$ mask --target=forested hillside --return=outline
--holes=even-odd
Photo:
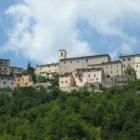
[[[0,92],[0,140],[140,140],[140,80],[135,82],[131,83],[127,86],[116,86],[109,89],[104,89],[104,92],[89,92],[85,89],[81,89],[81,91],[74,91],[70,94],[62,92],[55,88],[51,90],[28,88],[22,88],[16,89],[12,91],[8,89],[1,89]]]

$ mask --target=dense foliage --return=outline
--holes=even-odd
[[[56,87],[50,90],[29,88],[19,88],[12,91],[9,89],[1,89],[0,92],[0,140],[139,140],[140,138],[140,81],[135,82],[131,83],[127,86],[116,86],[109,89],[104,89],[104,92],[90,92],[85,89],[81,89],[80,91],[74,91],[70,94],[59,91]]]
[[[32,77],[33,82],[35,83],[36,81],[35,69],[32,67],[30,61],[27,66],[26,74],[33,76]]]
[[[37,83],[50,83],[51,86],[52,84],[52,87],[56,87],[57,86],[58,88],[59,82],[59,75],[56,73],[52,74],[52,77],[48,78],[46,78],[46,77],[41,75],[37,77]]]

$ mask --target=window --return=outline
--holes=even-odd
[[[7,82],[3,82],[4,86],[6,83]]]
[[[89,73],[88,78],[90,78],[90,74]]]
[[[86,59],[86,63],[88,63],[88,59]]]
[[[98,78],[96,78],[96,81],[98,81]]]
[[[63,81],[60,82],[63,84]]]
[[[76,62],[79,63],[78,59]]]
[[[122,66],[125,67],[125,64]]]
[[[115,73],[118,73],[118,69],[117,72]]]
[[[72,63],[72,61],[69,62]]]
[[[67,81],[64,82],[67,83]]]
[[[128,58],[128,61],[131,61],[131,58]]]
[[[125,57],[124,59],[123,57],[123,61],[126,61]]]
[[[138,68],[138,65],[135,66]]]
[[[96,74],[94,74],[94,77],[96,77]]]
[[[63,52],[61,52],[61,56],[63,56]]]

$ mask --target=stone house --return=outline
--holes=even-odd
[[[15,87],[15,78],[13,76],[7,75],[0,75],[0,88],[11,88],[11,89]]]
[[[22,75],[15,78],[16,87],[28,87],[33,86],[33,81],[31,76],[29,75]]]
[[[130,55],[120,56],[120,61],[122,62],[123,68],[123,74],[125,74],[125,71],[129,65],[130,66],[133,67],[136,73],[136,78],[139,79],[140,79],[140,54],[133,54],[135,55]]]
[[[63,50],[63,51],[60,50],[59,68],[59,72],[61,73],[65,73],[72,72],[77,69],[84,69],[88,68],[88,65],[91,65],[100,64],[104,62],[104,63],[106,62],[110,62],[111,60],[110,56],[107,54],[100,55],[86,56],[82,57],[68,58],[66,56],[66,51]],[[64,57],[61,56],[64,55]]]
[[[43,76],[47,78],[51,78],[53,74],[58,73],[59,73],[59,63],[53,63],[51,64],[41,65],[37,65],[37,67],[35,69],[35,73],[37,77],[39,76]]]
[[[9,75],[10,74],[9,70],[10,60],[6,59],[0,59],[0,75]]]
[[[76,69],[73,73],[76,85],[77,86],[79,87],[83,87],[89,84],[92,84],[90,85],[97,83],[102,84],[103,76],[103,70],[100,68],[88,68],[86,69]]]

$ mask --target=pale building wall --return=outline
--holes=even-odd
[[[2,59],[0,59],[0,75],[9,75],[10,74],[9,71],[10,60]]]
[[[11,75],[11,73],[15,76],[25,73],[25,70],[23,68],[15,67],[10,67],[9,69],[10,73]]]
[[[136,78],[139,79],[140,79],[140,62],[138,65],[138,63],[134,65],[134,67],[136,74]]]
[[[60,60],[59,69],[60,73],[65,73],[74,71],[75,69],[79,69],[88,68],[88,65],[91,65],[100,64],[104,62],[108,62],[110,61],[110,57],[107,55],[102,56],[104,55],[100,56],[95,56],[85,57],[73,58],[69,58],[64,60]]]
[[[66,87],[70,87],[75,86],[75,82],[74,78],[72,74],[63,74],[65,75],[60,75],[59,78],[59,87],[61,88]]]
[[[6,87],[10,88],[14,88],[15,86],[15,81],[14,77],[10,76],[0,76],[0,88],[8,88]]]
[[[135,61],[135,57],[133,56],[124,56],[126,57],[121,57],[120,60],[122,62],[123,68],[123,76],[125,73],[125,71],[129,65],[134,68]]]
[[[139,79],[140,79],[140,55],[135,57],[135,62],[134,67],[136,74],[136,78]]]
[[[73,73],[75,79],[76,85],[76,86],[81,87],[85,86],[87,84],[91,84],[98,83],[102,84],[103,73],[101,69],[80,69],[82,70],[77,70],[74,72]]]
[[[124,56],[120,57],[121,62],[122,60],[123,66],[123,75],[128,66],[129,65],[135,69],[136,74],[136,78],[139,79],[140,79],[140,55],[139,55],[135,54],[137,55],[132,55]]]
[[[66,59],[67,57],[67,53],[65,49],[61,50],[59,50],[59,60]]]
[[[44,76],[47,78],[51,78],[54,73],[59,73],[59,65],[57,64],[50,64],[46,65],[40,65],[36,67],[35,72],[35,73],[38,77],[39,75]]]
[[[17,77],[15,78],[16,82],[16,86],[19,87],[26,87],[33,86],[33,81],[31,76],[27,75],[22,75],[21,77]]]
[[[113,63],[114,62],[110,63],[102,64],[102,67],[104,71],[105,76],[108,77],[122,76],[123,75],[122,64],[121,62]]]
[[[104,63],[96,65],[89,65],[89,68],[102,68],[104,72],[104,76],[107,77],[122,76],[123,75],[123,71],[122,64],[120,61],[111,61],[113,62]]]

